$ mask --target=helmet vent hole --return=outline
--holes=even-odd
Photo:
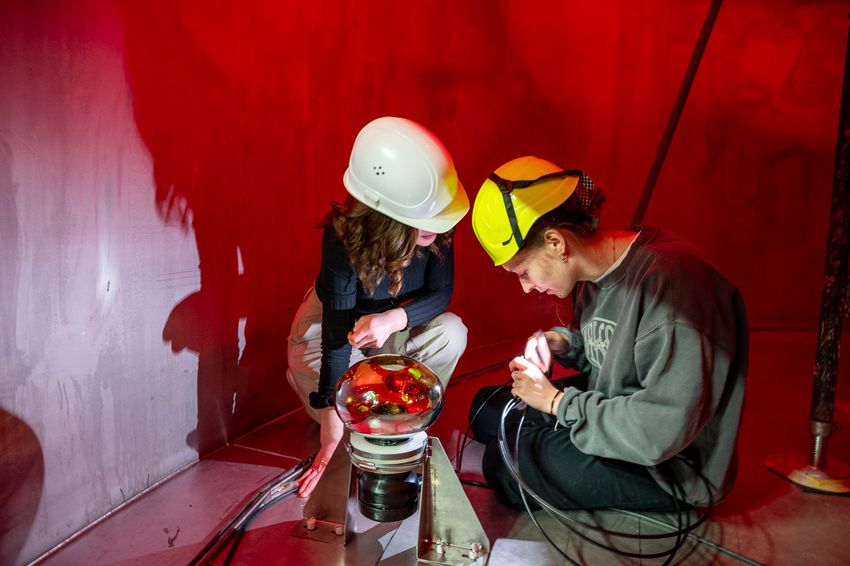
[[[379,166],[373,166],[372,168],[375,173],[377,176],[384,175],[385,175],[385,171],[382,170],[382,166],[378,165]]]

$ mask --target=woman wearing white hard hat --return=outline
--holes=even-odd
[[[326,218],[322,241],[321,269],[315,283],[295,315],[288,342],[288,380],[312,418],[321,424],[321,447],[310,470],[299,480],[299,496],[310,495],[343,434],[343,426],[334,409],[335,383],[350,365],[369,355],[396,353],[416,358],[434,371],[445,386],[466,346],[467,329],[458,316],[445,311],[453,294],[453,228],[469,210],[469,202],[447,149],[427,128],[407,119],[382,116],[366,125],[358,134],[342,181],[349,195],[344,203],[334,203]]]

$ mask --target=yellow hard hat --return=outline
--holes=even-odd
[[[580,170],[566,170],[551,162],[532,156],[526,156],[511,160],[495,170],[482,185],[475,199],[472,214],[472,224],[475,235],[496,266],[502,265],[513,257],[524,244],[524,239],[535,221],[567,200],[575,191],[583,174]]]

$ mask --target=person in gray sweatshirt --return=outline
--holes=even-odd
[[[473,205],[472,222],[476,237],[497,266],[517,275],[524,292],[537,291],[573,300],[572,322],[531,336],[522,355],[510,362],[512,388],[495,395],[492,387],[478,393],[469,416],[478,415],[471,427],[476,439],[489,442],[483,461],[484,478],[509,505],[523,504],[516,481],[503,464],[494,435],[502,408],[513,395],[531,407],[521,428],[518,463],[523,481],[551,504],[563,509],[618,508],[640,510],[672,510],[678,501],[698,506],[721,500],[730,491],[737,471],[736,444],[743,405],[748,352],[748,328],[741,293],[687,242],[657,227],[640,226],[625,230],[598,230],[598,220],[604,197],[588,176],[535,157],[520,157],[501,166],[484,182]],[[576,371],[579,376],[553,381],[548,379],[553,361]],[[507,439],[513,449],[517,417],[513,410]]]

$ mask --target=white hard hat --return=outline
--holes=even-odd
[[[427,129],[413,121],[396,117],[381,117],[364,126],[355,140],[348,167],[343,177],[344,186],[354,198],[391,218],[409,226],[429,232],[443,233],[454,227],[469,210],[469,200],[461,184],[449,153],[437,137]]]

